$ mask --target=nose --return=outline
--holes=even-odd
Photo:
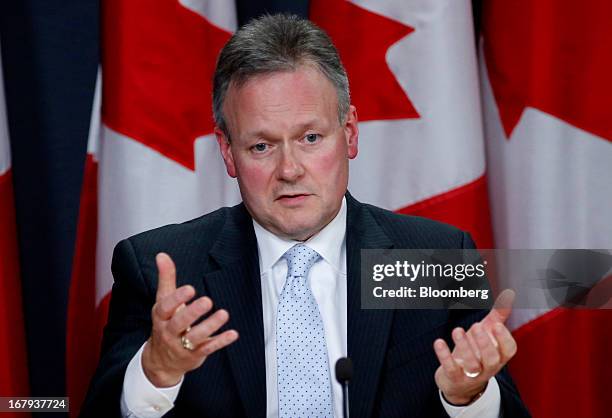
[[[302,176],[304,172],[304,169],[299,157],[291,146],[283,146],[280,155],[280,159],[278,167],[278,174],[279,180],[290,182],[294,182]]]

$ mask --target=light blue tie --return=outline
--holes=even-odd
[[[282,256],[287,260],[288,266],[287,278],[279,300],[277,320],[277,358],[279,413],[280,418],[289,417],[293,418],[310,417],[333,417],[331,395],[331,388],[327,350],[322,319],[318,307],[307,280],[308,272],[320,256],[317,252],[302,244],[297,244]]]

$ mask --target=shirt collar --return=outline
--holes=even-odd
[[[341,273],[346,273],[346,264],[342,258],[346,229],[346,219],[347,213],[346,202],[346,198],[343,197],[340,210],[333,220],[320,231],[303,243],[307,245],[321,255],[324,260]],[[285,252],[295,245],[301,243],[300,241],[290,240],[279,237],[264,228],[253,219],[253,224],[258,246],[261,272],[262,274],[272,267],[282,256]]]

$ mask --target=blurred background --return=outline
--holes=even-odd
[[[346,67],[360,122],[360,155],[352,163],[349,189],[356,198],[400,212],[438,219],[469,231],[481,248],[612,248],[612,28],[612,3],[604,0],[487,0],[471,2],[467,0],[154,0],[19,0],[0,3],[0,37],[2,82],[0,86],[0,396],[71,396],[71,415],[76,416],[97,361],[100,335],[106,316],[111,285],[110,262],[113,246],[122,238],[168,223],[181,222],[240,200],[236,185],[225,173],[212,135],[211,80],[218,51],[237,28],[262,13],[289,12],[310,18],[330,34]],[[607,383],[612,377],[612,315],[610,310],[574,311],[559,309],[514,311],[510,324],[520,348],[510,368],[526,402],[536,417],[609,417]]]

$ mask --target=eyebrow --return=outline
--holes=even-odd
[[[273,135],[264,128],[264,129],[248,132],[245,135],[246,138],[253,138],[257,137],[257,138],[261,137],[266,138],[275,137]],[[317,124],[317,120],[314,119],[307,122],[296,125],[293,130],[294,132],[301,133],[309,129],[312,129]]]

